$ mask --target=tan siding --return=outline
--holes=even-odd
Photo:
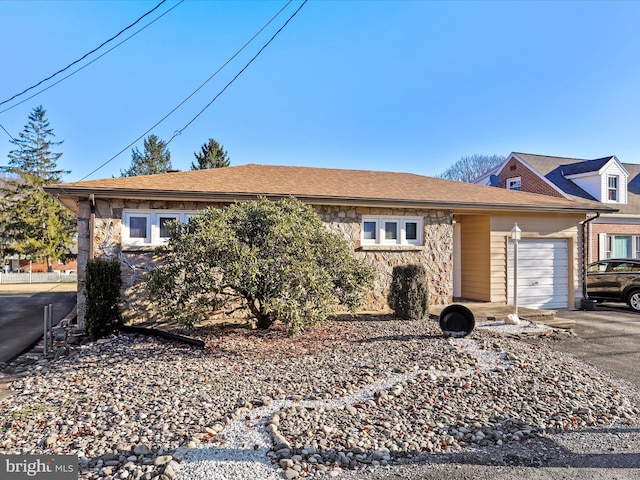
[[[461,293],[463,298],[485,301],[489,301],[491,292],[489,287],[490,269],[489,255],[490,251],[490,217],[486,215],[465,215],[455,218],[461,225],[461,244],[462,278]]]
[[[507,303],[507,243],[511,236],[511,230],[516,222],[522,231],[522,238],[567,239],[569,262],[569,297],[574,299],[574,303],[568,306],[572,308],[578,304],[582,295],[581,270],[581,239],[579,222],[584,221],[584,216],[576,214],[552,215],[530,214],[520,213],[516,215],[504,215],[496,214],[491,217],[491,302]]]

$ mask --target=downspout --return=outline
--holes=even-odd
[[[95,254],[94,249],[94,235],[95,213],[95,201],[94,194],[90,194],[89,197],[90,210],[89,225],[89,246],[88,259],[94,259]]]
[[[596,212],[596,215],[582,222],[581,221],[582,229],[583,240],[582,261],[582,277],[583,281],[582,285],[583,291],[583,296],[586,301],[588,299],[587,288],[587,263],[588,259],[587,254],[587,248],[589,247],[587,239],[587,224],[599,218],[600,216],[600,212]]]

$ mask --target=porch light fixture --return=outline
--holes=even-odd
[[[513,294],[514,302],[514,323],[519,323],[518,312],[518,244],[521,239],[521,234],[522,230],[518,227],[516,222],[514,226],[511,230],[511,237],[514,242],[514,279],[513,283],[514,287],[514,296]]]

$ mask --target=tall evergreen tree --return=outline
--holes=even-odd
[[[155,135],[151,134],[144,141],[144,152],[141,153],[137,147],[132,149],[132,158],[131,165],[127,170],[121,171],[121,176],[124,177],[156,174],[160,173],[164,173],[172,169],[171,161],[170,160],[171,156],[166,143]]]
[[[230,165],[230,160],[227,152],[222,145],[219,144],[216,140],[209,138],[208,143],[202,145],[200,152],[194,152],[194,155],[197,161],[197,164],[192,162],[191,166],[191,170],[205,169],[227,167]]]
[[[15,253],[39,260],[46,260],[50,268],[53,260],[63,259],[68,253],[76,223],[69,212],[43,190],[43,186],[54,183],[61,183],[63,175],[70,172],[57,168],[57,161],[62,154],[52,150],[63,142],[53,142],[54,133],[45,117],[46,112],[42,106],[37,106],[29,116],[29,121],[17,138],[10,141],[17,148],[9,152],[8,176],[0,186],[0,215],[3,219],[0,228],[0,236],[5,244],[8,253]]]

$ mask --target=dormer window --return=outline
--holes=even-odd
[[[610,175],[607,177],[608,195],[608,200],[612,202],[618,202],[620,197],[619,196],[619,175]]]

